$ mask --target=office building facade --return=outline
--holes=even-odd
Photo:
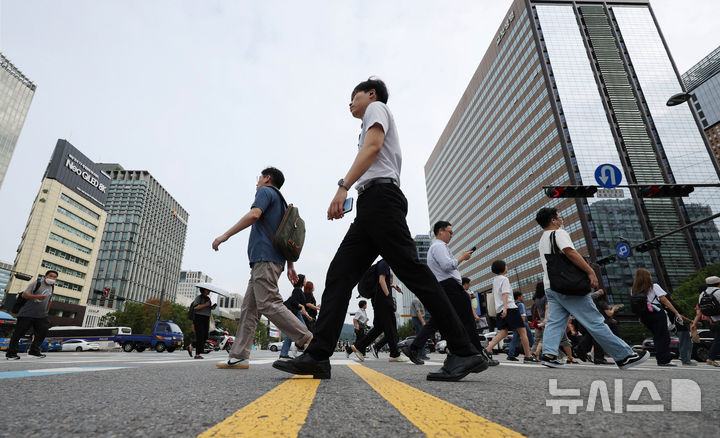
[[[3,301],[5,293],[12,271],[12,265],[8,263],[2,262],[0,260],[0,304]]]
[[[208,275],[200,271],[182,270],[180,273],[175,300],[178,303],[185,306],[189,306],[198,294],[198,292],[195,286],[198,283],[212,283],[213,279]]]
[[[395,281],[401,286],[403,293],[401,294],[394,290],[392,292],[396,298],[397,308],[398,322],[401,326],[407,319],[411,317],[410,312],[410,307],[415,296],[405,285],[396,278]],[[429,235],[416,235],[413,240],[414,240],[419,260],[423,263],[427,264],[427,253],[433,240]]]
[[[720,46],[681,76],[686,88],[692,97],[691,102],[696,110],[716,162],[720,162]]]
[[[610,163],[621,169],[624,184],[693,183],[718,183],[718,170],[711,158],[696,118],[688,105],[666,107],[667,98],[682,91],[680,79],[648,1],[543,1],[515,0],[425,165],[430,224],[441,219],[452,222],[456,233],[450,245],[455,252],[477,245],[475,255],[463,268],[463,274],[473,279],[474,288],[484,289],[492,283],[491,263],[499,258],[508,262],[510,279],[515,289],[529,294],[543,277],[537,247],[541,230],[533,218],[541,207],[557,207],[578,251],[592,261],[614,254],[616,245],[626,238],[633,244],[667,233],[700,218],[696,215],[720,211],[720,204],[713,188],[698,188],[687,198],[644,199],[624,187],[621,198],[548,199],[542,186],[565,185],[597,185],[594,174],[599,164]],[[663,238],[660,249],[637,254],[599,270],[604,288],[616,294],[616,301],[626,302],[635,267],[647,267],[662,286],[671,289],[704,264],[720,261],[718,226],[712,221],[706,234],[689,230]]]
[[[94,290],[110,289],[109,299],[98,297],[97,306],[120,308],[120,303],[114,297],[143,302],[162,297],[169,302],[175,300],[186,237],[188,214],[176,200],[170,195],[147,170],[126,170],[117,164],[100,164],[111,179],[108,191],[107,206],[108,218],[93,278]]]
[[[38,278],[48,270],[54,270],[59,273],[50,308],[50,321],[55,325],[82,325],[87,301],[92,292],[91,283],[106,218],[105,204],[110,178],[93,162],[66,140],[58,140],[32,208],[13,266],[13,270]],[[5,307],[9,308],[15,300],[17,293],[27,287],[28,283],[11,276],[8,286],[8,296],[5,301]]]
[[[0,188],[1,188],[28,112],[37,86],[29,79],[0,52]]]

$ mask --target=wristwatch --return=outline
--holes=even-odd
[[[341,178],[338,182],[338,186],[340,187],[344,187],[345,189],[349,191],[350,190],[350,186],[347,184],[343,178]]]

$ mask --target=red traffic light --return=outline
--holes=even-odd
[[[588,198],[593,197],[597,191],[597,186],[552,186],[546,188],[545,192],[548,197],[553,198]]]
[[[103,289],[102,293],[103,297],[108,297],[110,292],[110,288],[106,288],[104,289]]]

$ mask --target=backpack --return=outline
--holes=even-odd
[[[263,217],[263,222],[274,247],[287,261],[294,262],[298,260],[303,246],[306,234],[305,224],[304,220],[300,217],[298,208],[291,204],[288,205],[281,193],[276,187],[269,186],[277,192],[281,199],[286,210],[274,235],[271,231],[266,220]]]
[[[634,314],[639,315],[645,314],[648,310],[647,305],[647,295],[642,293],[636,294],[631,295],[630,300],[630,309]]]
[[[707,317],[720,315],[720,304],[713,294],[717,291],[716,287],[709,295],[707,290],[703,291],[698,306],[702,314]]]
[[[11,312],[17,314],[20,310],[27,302],[28,300],[22,296],[24,292],[20,292],[22,293],[17,294],[16,300],[12,307]],[[36,283],[35,287],[33,290],[33,294],[35,294],[39,289],[41,284],[41,280],[37,280]]]
[[[189,306],[188,313],[188,319],[192,321],[194,320],[194,315],[195,309],[194,311],[194,307],[192,304]]]
[[[375,263],[364,273],[360,280],[358,284],[358,291],[361,297],[369,299],[373,298],[377,290],[378,284],[378,280],[377,263]]]

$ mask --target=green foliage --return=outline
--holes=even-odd
[[[260,345],[261,349],[267,349],[270,341],[268,334],[267,325],[259,321],[256,328],[253,341],[253,345]]]
[[[644,339],[653,335],[644,325],[637,321],[631,322],[622,322],[618,324],[621,339],[622,339],[631,346],[641,344]]]
[[[398,334],[399,340],[402,340],[406,338],[415,334],[414,329],[412,325],[412,320],[408,319],[402,326],[398,327]]]
[[[685,316],[692,319],[695,314],[695,307],[697,304],[701,286],[705,285],[705,278],[711,276],[720,276],[720,264],[713,264],[705,267],[692,276],[688,277],[683,283],[674,290],[674,299],[680,309],[681,313]]]
[[[148,334],[152,332],[156,320],[157,308],[139,303],[126,302],[123,311],[118,311],[110,313],[102,317],[100,321],[100,326],[122,326],[131,327],[133,334]],[[171,320],[179,326],[186,337],[192,336],[192,323],[187,317],[187,307],[181,305],[173,302],[164,301],[161,318],[163,320]],[[157,304],[160,300],[147,300],[151,304]]]

